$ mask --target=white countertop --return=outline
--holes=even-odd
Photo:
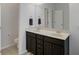
[[[70,34],[64,31],[59,31],[55,29],[43,28],[26,28],[25,31],[27,31],[38,34],[51,37],[56,38],[63,40],[65,40]]]

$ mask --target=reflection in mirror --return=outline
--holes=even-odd
[[[44,13],[45,23],[45,27],[51,28],[55,27],[53,25],[53,9],[51,8],[44,8]]]
[[[63,29],[63,11],[61,10],[55,10],[54,13],[54,28],[57,29],[61,29],[59,30]]]
[[[41,25],[44,22],[45,25],[44,26],[48,28],[53,28],[58,30],[66,30],[66,31],[69,31],[69,7],[68,4],[62,4],[62,3],[55,3],[56,4],[52,3],[52,4],[49,4],[49,3],[48,4],[43,4],[40,7],[45,10],[39,11],[41,13],[41,12],[45,14],[42,14],[42,16],[41,16],[42,19],[41,19]],[[40,10],[40,8],[39,9],[37,8],[38,10]],[[43,19],[43,16],[44,16],[44,19]],[[38,14],[37,14],[38,15]],[[43,21],[44,20],[44,21]],[[43,25],[42,26],[43,26]]]
[[[44,8],[44,15],[45,23],[45,27],[48,27],[48,9],[46,8]]]

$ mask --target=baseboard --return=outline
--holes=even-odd
[[[2,50],[11,46],[15,45],[15,43],[11,43],[13,44],[9,44],[1,48],[1,50]]]
[[[28,51],[26,50],[25,50],[21,52],[20,51],[19,55],[23,55]]]

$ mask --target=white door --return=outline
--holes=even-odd
[[[63,29],[63,11],[61,10],[55,10],[54,15],[54,28],[59,29]]]
[[[0,7],[0,50],[1,52],[1,5]],[[0,54],[1,54],[2,53],[0,53]]]

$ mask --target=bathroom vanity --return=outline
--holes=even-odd
[[[29,52],[33,53],[35,55],[68,55],[69,53],[69,34],[65,32],[61,31],[52,30],[48,29],[44,28],[46,29],[27,29],[26,32],[26,50]]]

